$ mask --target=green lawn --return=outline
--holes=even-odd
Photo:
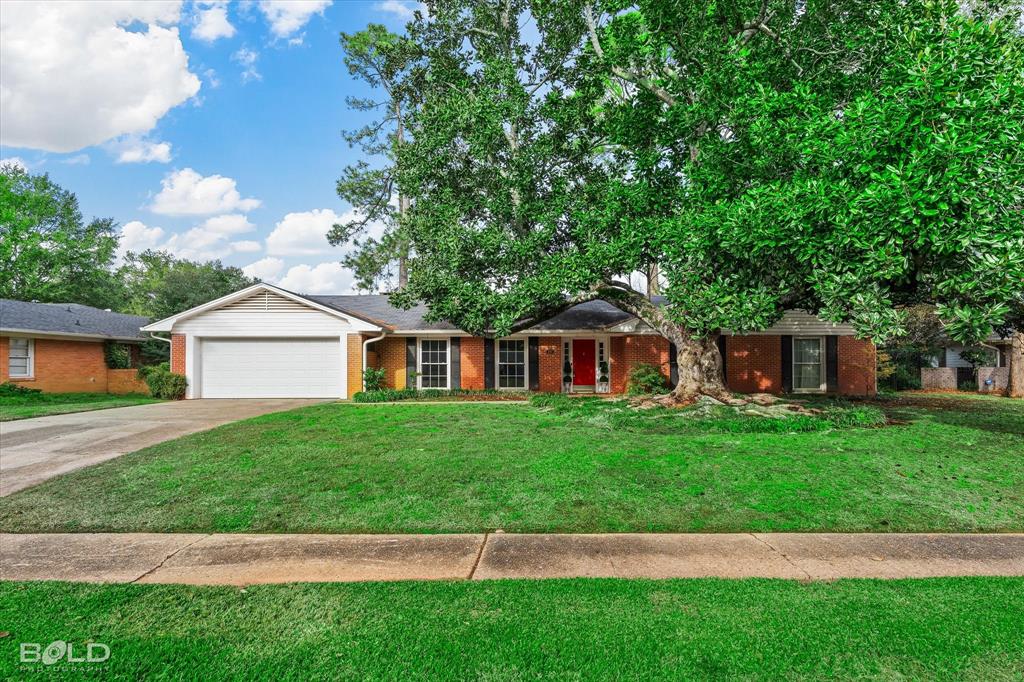
[[[159,400],[141,394],[118,395],[103,393],[34,393],[19,395],[7,395],[0,397],[0,421],[9,421],[49,415],[70,413],[159,402]]]
[[[18,663],[19,643],[69,641],[82,652],[87,641],[110,646],[104,679],[472,679],[495,680],[558,679],[913,679],[1020,680],[1024,674],[1024,579],[964,578],[902,581],[846,581],[806,584],[790,581],[681,580],[677,581],[574,580],[429,583],[300,584],[235,588],[47,583],[0,583],[0,609],[8,635],[0,639],[0,678],[26,679],[46,670],[46,665]],[[89,664],[80,663],[67,673],[88,672]]]
[[[172,441],[54,479],[0,500],[0,530],[18,532],[102,531],[416,533],[475,532],[500,528],[512,532],[819,531],[1024,531],[1024,402],[989,398],[911,398],[884,406],[899,425],[802,433],[714,433],[703,426],[653,419],[650,426],[608,426],[605,414],[588,417],[548,412],[529,405],[363,405],[327,404],[259,417]]]

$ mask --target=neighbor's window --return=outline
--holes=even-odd
[[[423,339],[420,343],[420,374],[419,379],[421,388],[448,388],[448,339]]]
[[[9,375],[13,378],[32,377],[33,361],[33,340],[21,338],[9,338]]]
[[[525,339],[498,340],[498,388],[509,388],[526,389],[526,354]]]
[[[819,337],[810,338],[793,338],[793,382],[794,390],[801,391],[817,391],[824,390],[824,366],[823,339]]]

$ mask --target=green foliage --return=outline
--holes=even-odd
[[[376,392],[385,389],[386,370],[382,368],[367,367],[363,373],[363,387],[365,392]]]
[[[175,400],[184,398],[187,386],[187,382],[184,376],[171,372],[168,363],[162,363],[158,365],[144,366],[139,368],[138,375],[147,385],[152,396],[160,399]]]
[[[631,395],[644,395],[664,393],[668,386],[666,379],[656,366],[644,363],[640,363],[633,366],[630,370],[627,383],[627,393]]]
[[[386,388],[374,391],[367,391],[356,393],[353,398],[353,402],[362,403],[375,403],[409,401],[465,400],[469,401],[492,400],[498,401],[517,400],[525,400],[531,395],[525,392],[501,391],[494,389],[480,390],[458,389],[416,389],[412,388],[398,389],[391,389]]]
[[[369,24],[365,30],[352,34],[341,33],[340,41],[349,74],[364,82],[375,91],[371,98],[347,97],[347,104],[354,112],[379,114],[380,118],[359,129],[344,133],[349,146],[359,147],[365,157],[346,167],[336,185],[337,195],[355,209],[351,218],[345,222],[334,225],[327,236],[332,245],[353,244],[355,248],[342,259],[343,264],[354,271],[357,288],[371,291],[391,281],[393,269],[397,263],[397,284],[400,289],[405,283],[409,243],[402,221],[409,208],[409,199],[395,187],[395,157],[404,140],[407,121],[418,102],[420,89],[415,86],[415,77],[412,67],[418,47],[406,38],[393,33],[381,24]],[[369,236],[369,227],[382,224],[385,229],[378,236]]]
[[[0,397],[7,397],[26,396],[40,394],[43,392],[39,389],[30,388],[11,382],[0,383]]]
[[[237,267],[223,265],[217,260],[200,263],[186,260],[177,260],[168,252],[146,251],[138,254],[134,253],[127,254],[124,264],[118,271],[118,275],[124,282],[129,293],[128,310],[133,313],[159,320],[239,290],[256,283],[256,279],[248,277]]]
[[[107,341],[104,345],[104,354],[106,365],[109,369],[129,369],[132,365],[130,347],[125,344]]]
[[[0,165],[0,297],[28,301],[77,303],[102,308],[121,309],[123,289],[110,271],[117,245],[115,225],[111,219],[95,219],[85,224],[75,195],[52,182],[46,174],[32,174],[12,164]]]
[[[1022,39],[1013,11],[980,2],[967,13],[954,0],[794,3],[790,1],[691,3],[535,3],[514,0],[503,13],[486,3],[458,0],[433,7],[429,18],[409,24],[410,35],[423,54],[423,104],[410,121],[411,141],[398,152],[398,184],[414,201],[408,224],[413,250],[409,288],[396,302],[427,301],[433,316],[475,333],[509,333],[576,300],[600,296],[633,312],[638,295],[615,277],[659,265],[668,302],[663,314],[691,338],[708,339],[721,327],[741,331],[769,326],[789,307],[852,323],[860,334],[880,342],[902,331],[901,305],[934,303],[955,338],[977,340],[1007,319],[1024,281],[1023,163]],[[666,334],[658,309],[640,306],[640,316]],[[536,26],[537,36],[523,37],[523,25]]]
[[[996,351],[990,348],[979,346],[972,346],[961,349],[959,352],[960,357],[974,368],[985,366],[994,366],[996,359]]]

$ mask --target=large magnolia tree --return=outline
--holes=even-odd
[[[412,120],[412,141],[398,153],[399,184],[413,201],[408,223],[413,250],[408,287],[398,301],[425,300],[434,316],[451,320],[469,332],[502,335],[528,327],[563,307],[599,297],[635,314],[676,345],[680,370],[673,398],[725,394],[716,339],[723,329],[741,331],[769,326],[788,308],[798,307],[853,324],[860,334],[880,341],[900,330],[900,305],[918,302],[936,303],[955,338],[976,341],[1005,320],[1024,280],[1024,224],[1022,220],[1022,43],[1015,16],[988,3],[976,11],[953,2],[720,0],[710,3],[446,0],[429,4],[429,18],[412,23],[409,34],[424,55],[423,107]],[[657,306],[622,280],[624,272],[660,270],[667,302]]]

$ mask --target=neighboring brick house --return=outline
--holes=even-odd
[[[140,328],[148,322],[148,318],[117,313],[77,304],[39,303],[0,299],[0,383],[8,382],[49,392],[106,392],[119,393],[146,392],[145,384],[137,381],[135,369],[108,370],[105,358],[105,342],[114,342],[127,344],[135,365],[138,361],[140,344],[145,338]]]
[[[473,337],[445,322],[427,322],[425,305],[404,311],[391,305],[386,295],[310,296],[297,294],[266,284],[259,284],[145,327],[143,331],[170,333],[172,370],[187,376],[189,397],[350,397],[360,390],[364,366],[383,367],[388,387],[487,389],[579,393],[626,391],[630,368],[641,362],[656,365],[668,381],[676,376],[675,353],[669,342],[636,318],[601,300],[580,304],[532,328],[503,339]],[[720,341],[728,387],[740,392],[813,392],[868,396],[875,393],[875,352],[872,343],[856,339],[850,326],[831,324],[804,312],[790,311],[771,329],[748,335],[723,334]]]

